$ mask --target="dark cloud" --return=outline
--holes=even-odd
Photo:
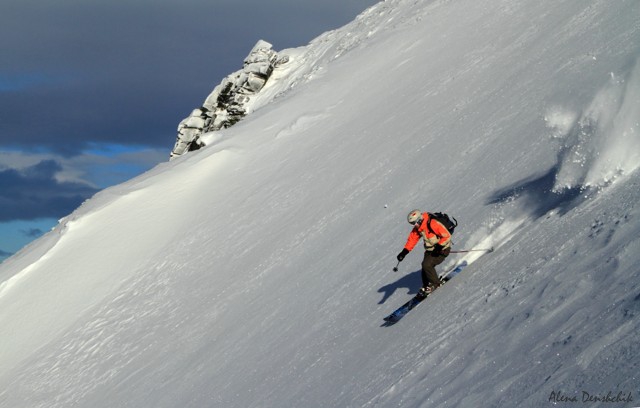
[[[0,145],[22,149],[45,149],[69,156],[78,154],[91,142],[144,145],[172,149],[177,125],[225,76],[241,67],[243,59],[258,39],[268,40],[277,49],[302,46],[324,31],[338,27],[351,20],[376,0],[331,0],[310,3],[288,0],[270,2],[239,0],[187,0],[179,2],[135,0],[125,2],[64,0],[53,2],[29,0],[4,0],[0,5],[0,46],[4,61],[0,69]]]
[[[60,182],[55,179],[55,174],[63,169],[55,160],[46,160],[22,170],[10,169],[0,169],[0,222],[15,220],[31,220],[41,218],[59,218],[70,213],[85,200],[97,192],[98,190],[85,184],[70,182]]]
[[[132,0],[115,2],[111,0],[56,0],[1,0],[0,5],[0,47],[2,58],[0,66],[0,153],[5,153],[7,168],[0,167],[0,224],[15,220],[57,219],[68,214],[98,190],[86,184],[59,181],[54,178],[64,164],[65,174],[80,175],[94,185],[105,187],[136,175],[168,157],[175,141],[177,124],[199,105],[224,77],[241,68],[244,58],[259,39],[270,41],[276,50],[303,46],[322,32],[342,26],[378,0],[327,0],[312,2],[293,0],[180,0]],[[10,237],[1,244],[10,251],[28,236],[38,236],[38,229],[0,229],[0,234]],[[131,153],[113,156],[100,150],[114,145]],[[38,160],[39,164],[20,170],[13,169]],[[14,160],[11,153],[31,159]],[[0,258],[11,254],[0,250]]]
[[[41,229],[37,228],[28,228],[30,229],[21,230],[22,233],[27,237],[32,238],[36,238],[40,236],[44,233]]]

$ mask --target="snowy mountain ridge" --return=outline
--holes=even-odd
[[[640,242],[638,171],[640,50],[639,3],[631,1],[382,1],[346,26],[320,36],[305,47],[278,52],[290,55],[252,102],[252,114],[230,128],[204,135],[205,146],[120,185],[104,190],[60,222],[57,228],[0,265],[0,407],[268,407],[577,406],[634,406],[638,398],[640,284],[637,266]],[[414,208],[452,213],[458,220],[454,250],[494,246],[495,252],[451,255],[439,270],[446,271],[465,259],[469,266],[396,325],[382,328],[383,318],[420,288],[420,251],[416,249],[392,272],[409,230],[405,214]],[[602,398],[618,394],[634,398],[610,404]],[[583,402],[585,393],[597,400]]]

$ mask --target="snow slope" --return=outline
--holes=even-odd
[[[342,28],[320,36],[305,47],[289,50],[290,62],[279,68],[251,108],[253,113],[232,128],[205,136],[208,147],[160,166],[124,184],[104,190],[60,222],[54,230],[0,265],[0,407],[387,407],[456,406],[635,406],[640,398],[638,374],[640,361],[639,201],[640,129],[640,1],[391,1],[379,3]],[[414,207],[451,212],[461,223],[454,237],[455,249],[496,246],[492,254],[451,255],[441,268],[443,272],[466,258],[471,265],[394,327],[381,327],[382,318],[414,294],[420,286],[418,249],[409,255],[395,275],[391,270],[409,232],[405,214]],[[631,395],[634,401],[584,402],[585,394],[593,399]]]

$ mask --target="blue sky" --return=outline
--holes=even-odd
[[[307,2],[297,0],[263,1],[247,0],[93,0],[89,2],[78,0],[3,0],[0,4],[0,221],[0,261],[53,227],[81,203],[101,189],[125,181],[167,159],[175,140],[177,124],[203,101],[213,88],[227,75],[241,68],[243,60],[257,40],[263,39],[273,44],[276,50],[301,46],[325,31],[341,27],[377,0],[327,0]]]

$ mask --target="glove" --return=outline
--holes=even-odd
[[[402,261],[409,252],[405,247],[397,256],[397,260],[400,262]]]
[[[439,244],[435,244],[434,248],[431,254],[435,257],[438,257],[443,255],[443,246]]]

